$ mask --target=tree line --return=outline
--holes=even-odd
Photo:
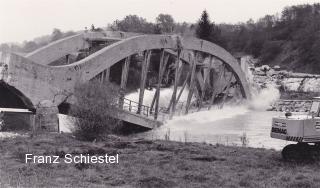
[[[54,28],[52,33],[49,35],[38,37],[34,39],[29,41],[25,41],[21,44],[17,43],[6,43],[0,44],[0,51],[11,51],[21,53],[28,53],[33,51],[50,43],[63,38],[74,35],[77,33],[73,31],[62,32],[60,29]]]
[[[261,63],[275,65],[277,64],[290,70],[298,72],[320,73],[320,4],[292,6],[284,8],[281,14],[271,15],[267,15],[255,22],[252,19],[244,23],[234,25],[226,24],[220,24],[219,28],[221,32],[220,39],[220,45],[232,52],[244,52],[260,59]]]
[[[165,14],[161,14],[156,18],[155,23],[148,22],[143,18],[136,15],[129,15],[121,20],[117,20],[113,23],[109,25],[109,29],[114,30],[119,30],[127,32],[133,32],[153,34],[175,33],[185,36],[194,36],[217,44],[234,54],[238,53],[243,54],[252,55],[260,60],[260,64],[279,65],[284,68],[298,72],[320,73],[320,2],[312,5],[301,5],[285,7],[280,14],[271,15],[267,15],[255,21],[251,19],[244,23],[230,24],[216,24],[210,20],[208,12],[204,10],[197,23],[180,23],[176,22],[171,15]]]
[[[217,24],[210,20],[209,13],[204,9],[197,23],[176,22],[172,16],[168,14],[159,14],[156,18],[154,22],[149,22],[144,18],[137,15],[129,15],[122,19],[107,25],[107,30],[152,34],[179,34],[183,36],[194,36],[217,44],[234,54],[236,53],[252,55],[260,60],[260,64],[280,65],[281,67],[298,72],[320,73],[320,2],[312,5],[300,5],[287,7],[279,14],[271,15],[267,15],[255,21],[251,19],[244,23],[230,24],[221,23]],[[58,29],[54,29],[53,33],[49,36],[41,37],[32,41],[26,41],[23,45],[11,44],[0,44],[0,50],[9,49],[14,51],[27,53],[58,39],[75,34],[73,31],[66,32],[62,32]]]

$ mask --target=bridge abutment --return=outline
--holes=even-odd
[[[58,106],[45,104],[41,104],[37,106],[36,111],[35,119],[35,123],[34,127],[35,131],[57,132],[59,132],[59,125],[58,112],[59,114]]]

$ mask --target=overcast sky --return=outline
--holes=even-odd
[[[234,23],[246,21],[251,18],[255,20],[267,14],[271,14],[280,13],[285,6],[310,3],[320,2],[320,0],[0,0],[0,43],[7,42],[20,42],[51,33],[54,28],[58,28],[64,31],[69,30],[82,30],[86,26],[93,24],[97,27],[103,27],[117,19],[121,19],[128,14],[136,14],[153,22],[159,13],[164,13],[171,14],[177,22],[196,22],[199,18],[203,9],[207,10],[212,21],[219,23],[223,22],[228,23]]]

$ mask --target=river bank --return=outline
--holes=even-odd
[[[320,166],[320,162],[305,163],[301,164],[284,162],[279,151],[272,150],[207,144],[203,143],[190,143],[154,140],[156,141],[122,137],[111,136],[104,142],[86,142],[75,140],[70,134],[46,134],[33,137],[27,136],[4,139],[0,140],[0,187],[44,187],[109,187],[113,186],[118,187],[320,187],[320,176],[317,172]],[[67,164],[62,162],[57,164],[25,164],[25,153],[30,153],[34,155],[58,155],[62,161],[65,154],[77,155],[81,154],[100,155],[119,155],[119,164]]]
[[[270,108],[267,110],[273,111],[277,111],[284,112],[288,111],[293,112],[309,112],[312,104],[312,100],[277,100],[276,102],[272,104]]]

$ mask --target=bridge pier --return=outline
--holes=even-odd
[[[33,130],[38,131],[57,132],[59,132],[59,122],[58,115],[59,111],[58,110],[58,106],[52,105],[49,103],[41,103],[43,104],[39,104],[36,108],[35,122]]]

